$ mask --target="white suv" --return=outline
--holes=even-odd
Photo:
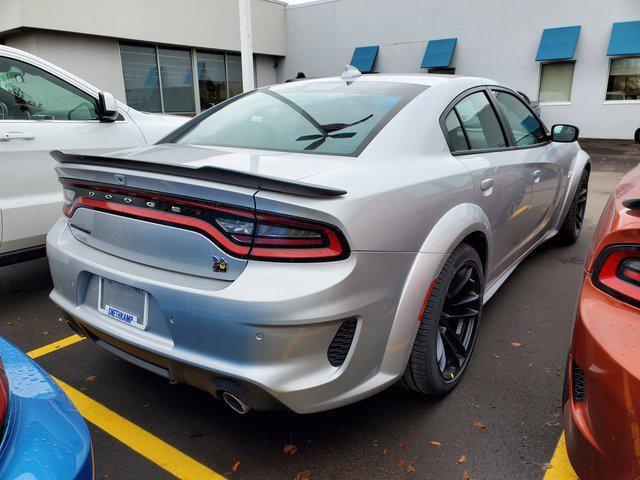
[[[111,94],[104,92],[58,67],[26,52],[0,45],[0,266],[44,255],[45,235],[60,215],[62,192],[54,168],[56,163],[48,153],[53,149],[92,151],[100,151],[130,147],[153,143],[188,120],[183,117],[142,113],[116,101]]]

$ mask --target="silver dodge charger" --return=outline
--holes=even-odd
[[[442,395],[457,386],[469,362],[480,326],[483,306],[528,253],[552,237],[561,244],[574,243],[580,234],[586,204],[590,159],[577,143],[577,127],[557,124],[549,131],[519,93],[485,79],[441,75],[363,75],[349,67],[342,77],[310,80],[262,88],[239,95],[199,115],[155,145],[94,155],[53,151],[65,197],[64,214],[48,235],[47,250],[54,283],[51,299],[62,308],[72,329],[125,359],[162,376],[207,390],[238,412],[286,408],[302,414],[331,409],[363,399],[399,381],[408,388],[425,395]]]

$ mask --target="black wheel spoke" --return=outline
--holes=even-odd
[[[480,295],[474,291],[469,291],[464,294],[465,295],[461,295],[456,299],[447,304],[452,307],[460,307],[460,306],[472,304],[478,301]]]
[[[452,281],[449,292],[448,291],[447,295],[452,298],[459,294],[466,285],[471,277],[473,271],[471,267],[464,269],[460,269],[455,275]]]
[[[448,382],[454,381],[464,368],[475,337],[477,322],[481,307],[481,286],[479,269],[476,263],[468,261],[459,267],[451,279],[446,294],[439,321],[438,330],[439,335],[438,344],[438,364],[442,378]]]

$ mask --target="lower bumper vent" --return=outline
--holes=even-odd
[[[327,351],[327,355],[329,362],[333,367],[340,367],[344,362],[351,346],[357,325],[357,318],[351,318],[342,322]]]
[[[584,373],[580,367],[574,362],[572,362],[572,398],[574,402],[584,402],[585,386],[585,382]]]

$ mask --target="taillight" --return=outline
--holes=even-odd
[[[273,261],[288,261],[293,262],[338,260],[348,257],[349,249],[343,234],[338,228],[324,223],[217,203],[181,197],[161,195],[152,192],[101,185],[89,184],[62,179],[64,196],[63,213],[70,218],[78,208],[87,208],[122,215],[197,231],[206,236],[223,250],[237,257]]]
[[[9,389],[8,380],[1,359],[0,362],[0,438],[4,431],[4,427],[6,422],[9,400]]]
[[[640,308],[640,246],[636,245],[614,245],[604,249],[596,261],[592,278],[594,285],[598,288],[615,297]]]

